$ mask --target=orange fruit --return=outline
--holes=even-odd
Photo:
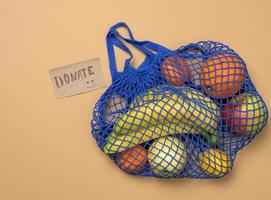
[[[161,65],[161,71],[162,75],[166,81],[170,84],[175,85],[182,85],[186,81],[189,76],[189,70],[187,61],[182,59],[180,56],[174,55],[175,56],[170,56],[163,60],[162,64]]]
[[[231,96],[236,93],[240,90],[244,83],[245,73],[245,67],[244,63],[241,58],[235,55],[225,54],[219,54],[209,58],[203,62],[202,67],[200,71],[200,82],[204,91],[211,96],[219,98],[225,98]]]
[[[120,168],[128,172],[133,174],[137,174],[143,170],[143,165],[144,167],[147,163],[147,154],[148,154],[146,149],[140,145],[137,145],[122,152],[117,154],[116,159],[115,159]]]

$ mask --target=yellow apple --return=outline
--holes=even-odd
[[[229,156],[223,151],[222,150],[214,149],[208,149],[198,155],[198,164],[205,173],[211,176],[214,176],[221,177],[230,172],[232,167],[232,163]]]
[[[169,136],[165,137],[163,137],[156,140],[151,144],[149,149],[148,152],[148,160],[151,168],[153,172],[157,175],[161,177],[170,177],[175,176],[182,172],[186,163],[187,159],[187,154],[188,154],[185,146],[182,142],[175,137]]]

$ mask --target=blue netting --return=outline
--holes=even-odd
[[[111,28],[107,36],[107,42],[112,80],[112,84],[101,97],[95,106],[92,123],[92,133],[102,151],[110,157],[122,170],[134,175],[162,177],[218,178],[223,176],[231,171],[237,152],[250,142],[263,128],[267,124],[268,113],[266,105],[254,86],[247,72],[246,64],[238,54],[227,46],[218,42],[208,41],[203,41],[183,46],[175,51],[171,51],[160,45],[146,41],[140,42],[136,41],[126,24],[120,23]],[[126,42],[134,46],[146,54],[146,59],[136,70],[130,63],[133,55],[124,43]],[[117,71],[115,60],[114,47],[118,47],[131,56],[126,60],[123,73]],[[128,29],[130,39],[122,37],[117,30],[118,26]]]

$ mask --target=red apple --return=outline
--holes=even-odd
[[[179,56],[175,55],[171,56],[170,56],[164,59],[161,65],[161,71],[162,75],[167,82],[171,85],[183,85],[186,80],[188,79],[189,75],[189,70],[187,61],[183,59]]]
[[[224,124],[229,132],[233,133],[233,135],[254,135],[261,131],[265,125],[267,121],[267,108],[265,104],[261,98],[257,95],[249,93],[243,93],[233,98],[223,107],[222,116]]]

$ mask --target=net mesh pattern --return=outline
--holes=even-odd
[[[201,42],[185,45],[174,51],[157,54],[146,66],[143,70],[128,68],[118,75],[111,85],[96,103],[91,123],[92,133],[102,151],[106,154],[123,170],[131,175],[150,176],[162,178],[219,178],[229,173],[232,169],[237,152],[252,141],[255,136],[263,129],[267,122],[268,115],[267,106],[257,91],[250,78],[244,60],[234,51],[227,46],[218,42],[208,41],[199,41]]]

